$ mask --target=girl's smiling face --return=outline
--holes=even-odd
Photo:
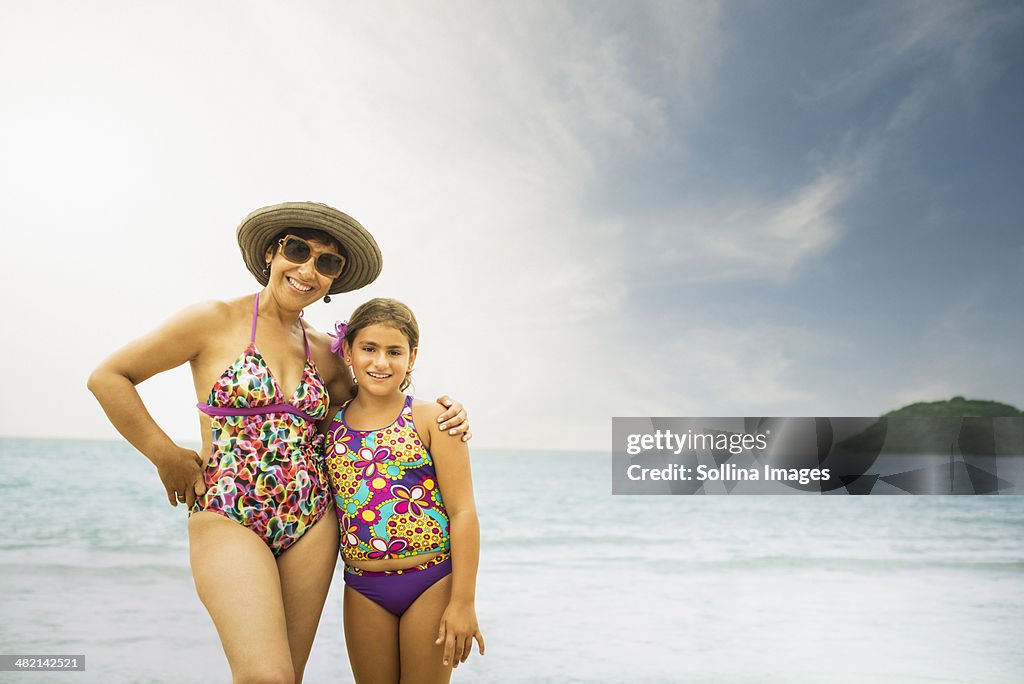
[[[401,385],[415,363],[417,349],[410,349],[409,341],[403,333],[396,328],[385,324],[376,323],[359,330],[351,347],[347,349],[346,362],[351,366],[360,391],[367,391],[375,395],[382,396],[401,391]]]

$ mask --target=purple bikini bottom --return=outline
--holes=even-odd
[[[398,571],[368,571],[346,566],[344,577],[344,583],[398,617],[402,616],[421,594],[440,580],[451,573],[451,557],[448,553],[440,555],[421,565]]]

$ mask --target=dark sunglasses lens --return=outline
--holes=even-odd
[[[316,263],[317,270],[322,274],[329,277],[336,277],[340,274],[343,267],[344,261],[340,256],[332,254],[325,254],[320,255]]]
[[[286,239],[283,246],[283,255],[289,260],[296,263],[304,263],[310,257],[310,248],[306,243],[300,240],[292,238],[293,239]]]

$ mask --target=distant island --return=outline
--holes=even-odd
[[[948,455],[955,452],[967,455],[994,455],[1000,452],[992,419],[1020,417],[1024,414],[1014,406],[991,400],[966,399],[960,395],[947,400],[914,403],[884,414],[879,421],[859,434],[845,440],[836,445],[840,450],[864,453],[877,453],[884,448],[885,452]],[[1004,435],[1015,443],[1020,441],[1021,435]]]
[[[931,402],[917,402],[883,414],[883,417],[921,416],[936,417],[1018,417],[1024,414],[1019,409],[1007,404],[990,400],[966,399],[962,396],[956,396],[951,399]]]

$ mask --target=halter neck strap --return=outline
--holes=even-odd
[[[310,357],[310,351],[307,334],[305,328],[301,315],[300,314],[299,322],[300,328],[302,332],[304,340],[305,351],[307,359]]]
[[[259,292],[257,292],[254,298],[254,304],[251,328],[250,346],[255,344],[255,338],[258,315],[259,299]]]

